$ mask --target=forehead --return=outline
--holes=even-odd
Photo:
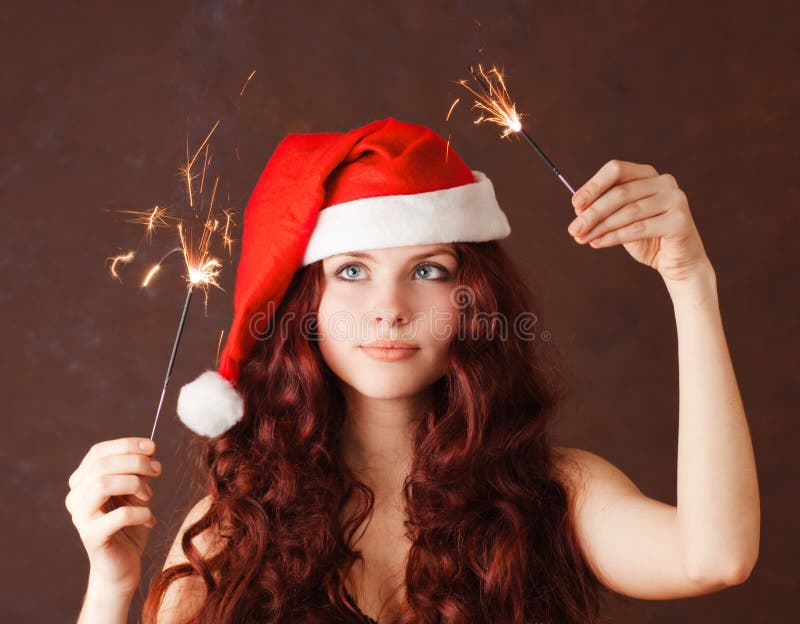
[[[341,259],[358,258],[378,262],[401,262],[443,254],[457,257],[453,243],[436,243],[438,244],[417,245],[381,248],[349,252],[333,255],[325,258],[323,262],[334,262]]]

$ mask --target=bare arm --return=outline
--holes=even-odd
[[[77,624],[127,624],[129,611],[133,593],[120,593],[112,588],[107,588],[92,579],[90,574],[89,583]],[[199,610],[205,595],[204,582],[196,576],[187,576],[172,582],[165,593],[158,611],[158,620],[160,624],[180,624],[186,621]],[[187,561],[182,550],[181,543],[183,535],[189,526],[199,520],[209,507],[210,497],[204,497],[191,508],[178,531],[165,561],[163,569]],[[205,532],[194,539],[194,544],[205,558],[208,554],[213,542],[210,532]]]
[[[718,581],[695,580],[686,574],[677,522],[677,507],[645,496],[627,475],[609,461],[589,451],[576,448],[555,447],[559,466],[572,495],[571,511],[579,544],[587,563],[602,584],[617,593],[642,600],[666,600],[702,595],[721,589],[727,585]]]
[[[758,555],[760,530],[760,503],[754,454],[745,413],[727,346],[718,303],[716,277],[709,263],[707,269],[691,280],[672,286],[670,292],[675,313],[679,348],[679,379],[680,383],[677,494],[677,515],[688,573],[697,578],[722,578],[731,583],[739,583],[746,579],[754,566]]]
[[[129,593],[118,593],[107,588],[103,588],[94,583],[90,573],[90,578],[82,607],[78,617],[77,624],[127,624],[129,610],[133,595]]]
[[[677,507],[646,497],[620,469],[596,454],[580,449],[555,447],[557,462],[573,495],[573,511],[577,537],[588,563],[603,584],[619,593],[641,599],[672,599],[701,595],[746,581],[757,559],[760,528],[759,499],[754,458],[747,424],[721,325],[714,274],[710,271],[671,290],[678,332],[680,397]]]

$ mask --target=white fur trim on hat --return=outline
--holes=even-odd
[[[192,381],[182,386],[178,397],[177,410],[179,418],[189,429],[202,436],[213,437],[220,435],[232,427],[242,418],[244,411],[244,404],[242,396],[230,382],[215,371],[207,370]]]
[[[497,202],[492,183],[484,173],[473,170],[475,182],[451,188],[421,193],[363,198],[329,206],[321,210],[304,254],[303,266],[332,255],[348,252],[389,247],[452,242],[483,241],[506,238],[511,232],[507,218]]]

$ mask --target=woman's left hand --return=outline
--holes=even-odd
[[[578,216],[570,223],[568,230],[579,244],[587,243],[596,248],[615,246],[620,243],[634,259],[657,270],[668,285],[685,280],[710,264],[691,214],[686,194],[679,188],[674,177],[667,173],[659,174],[653,166],[611,159],[573,195],[572,202]],[[583,225],[582,229],[576,230],[577,225]]]

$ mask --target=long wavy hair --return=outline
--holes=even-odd
[[[450,344],[450,369],[431,387],[433,401],[416,426],[412,464],[402,492],[410,548],[404,577],[405,599],[397,624],[428,623],[454,624],[597,623],[605,590],[582,556],[569,512],[571,495],[555,464],[550,432],[563,387],[557,366],[547,364],[531,328],[538,318],[530,309],[533,296],[497,241],[453,244],[459,259],[456,279],[459,337]],[[343,585],[350,569],[362,556],[352,538],[371,513],[375,494],[343,463],[339,443],[346,405],[335,376],[322,359],[316,339],[315,313],[321,298],[323,274],[320,261],[298,270],[269,327],[281,326],[289,331],[266,331],[241,369],[239,388],[245,398],[245,417],[225,434],[199,442],[197,461],[211,502],[207,513],[185,531],[181,546],[188,561],[161,571],[152,579],[143,612],[143,622],[152,624],[168,585],[183,576],[198,575],[205,583],[204,603],[190,622],[197,624],[253,622],[301,624],[364,621]],[[210,527],[225,546],[204,558],[191,541]],[[356,513],[342,522],[343,505],[354,496]]]

